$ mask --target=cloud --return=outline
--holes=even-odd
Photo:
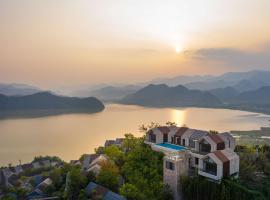
[[[229,67],[240,68],[245,69],[260,68],[269,69],[270,67],[270,45],[265,45],[264,48],[259,51],[246,51],[234,48],[204,48],[193,51],[189,51],[185,52],[185,55],[189,56],[192,60],[194,60],[202,62],[220,62]]]

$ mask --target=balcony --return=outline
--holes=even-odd
[[[217,176],[217,170],[211,170],[203,168],[199,168],[199,171],[209,174],[215,176]]]

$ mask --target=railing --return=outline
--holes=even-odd
[[[210,171],[203,168],[199,168],[199,171],[203,172],[216,176],[217,175],[217,171]]]
[[[175,160],[184,159],[185,155],[184,157],[184,152],[169,152],[171,153],[166,153],[166,157],[171,160]]]

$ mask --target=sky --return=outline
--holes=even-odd
[[[105,83],[133,83],[150,80],[159,77],[171,77],[179,75],[218,74],[230,71],[245,71],[257,69],[270,69],[270,0],[188,0],[48,0],[0,0],[0,82],[11,83],[25,83],[47,88],[77,85],[87,85]]]

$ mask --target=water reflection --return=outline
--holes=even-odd
[[[175,109],[171,111],[172,114],[171,121],[174,122],[179,126],[187,125],[184,123],[186,123],[185,120],[186,111],[184,110],[179,110]]]

